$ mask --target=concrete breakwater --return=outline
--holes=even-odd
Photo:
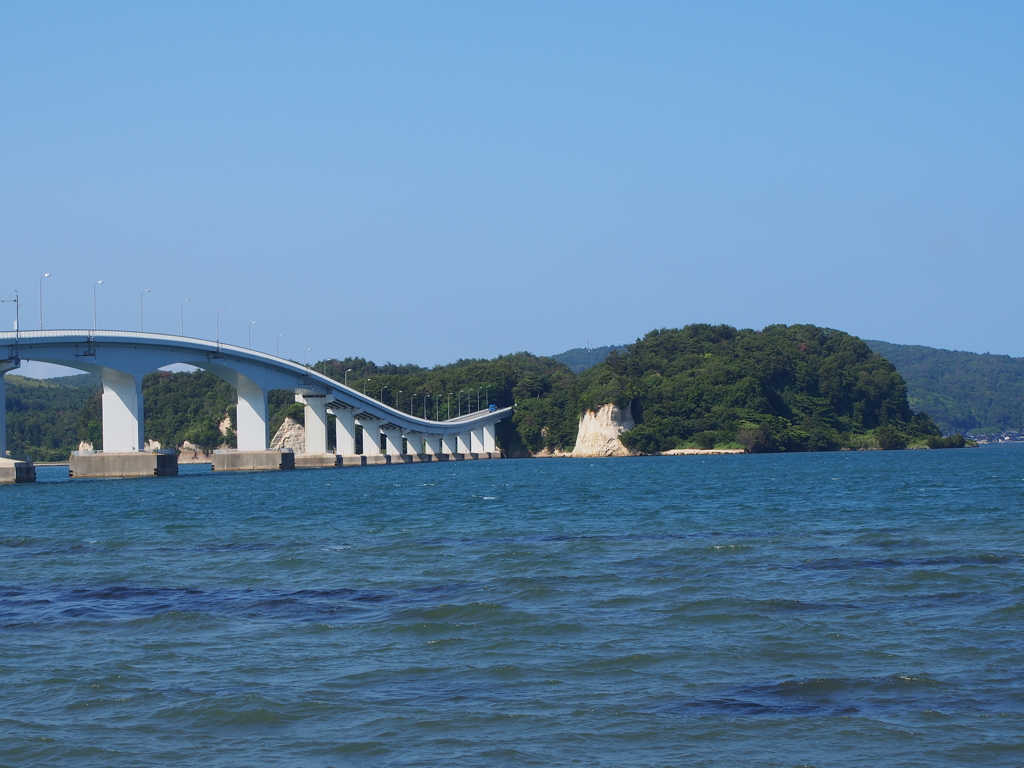
[[[214,472],[237,471],[276,471],[296,469],[316,469],[424,463],[447,461],[487,460],[503,458],[500,452],[489,452],[438,454],[414,453],[400,454],[344,455],[330,453],[316,454],[297,454],[290,451],[254,451],[220,450],[211,454],[206,462],[190,461],[184,463],[210,463]],[[112,453],[76,453],[69,458],[69,474],[71,478],[160,477],[178,475],[178,458],[171,450],[147,453],[136,452]],[[35,478],[34,468],[28,463],[31,473],[24,467],[6,474],[5,464],[0,464],[0,482],[32,482]],[[9,464],[25,465],[25,462],[12,462],[8,460]],[[5,479],[9,473],[12,479]]]

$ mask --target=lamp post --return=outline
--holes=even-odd
[[[369,378],[368,378],[364,380],[364,385],[363,394],[366,394],[366,391],[368,383],[373,379]]]
[[[402,390],[399,390],[396,396],[396,409],[400,411],[401,412],[400,404],[402,392]]]
[[[253,325],[257,324],[257,321],[250,321],[248,328],[248,349],[252,350],[251,349],[251,330]]]
[[[275,348],[276,356],[280,358],[279,346],[279,342],[280,338],[286,335],[282,333],[277,336],[275,344],[276,344]]]
[[[144,331],[143,311],[144,305],[144,298],[145,294],[151,292],[150,289],[146,289],[141,292],[140,299],[140,332]]]
[[[352,371],[355,369],[350,368],[345,371],[344,376],[344,384],[347,388],[347,373]]]
[[[461,395],[464,390],[459,390],[458,395],[458,415],[461,416]]]
[[[42,287],[43,279],[51,276],[51,273],[46,273],[40,277],[39,282],[39,326],[40,330],[43,330],[43,300]]]
[[[427,402],[430,397],[430,392],[425,393],[423,400],[423,411],[424,415],[423,418],[428,419]]]
[[[308,351],[312,351],[312,348],[306,348],[305,352],[304,353],[304,365],[307,369],[307,371],[309,367],[308,364]]]
[[[383,385],[385,386],[381,387],[380,394],[378,401],[383,403],[383,393],[384,389],[386,389],[389,387],[387,385]]]
[[[96,290],[99,285],[105,282],[101,280],[94,283],[94,331],[97,330],[97,294]]]
[[[181,336],[184,337],[184,304],[190,302],[190,299],[186,299],[181,302]]]
[[[412,417],[413,413],[413,402],[416,397],[418,397],[418,394],[412,394],[410,397],[410,414]]]
[[[450,397],[451,397],[453,393],[449,392],[451,393],[448,393],[447,404],[447,419],[451,419],[450,412]]]
[[[227,311],[223,309],[218,312],[216,316],[216,320],[217,332],[216,341],[219,347],[219,318],[220,314],[224,313]]]
[[[482,387],[478,387],[477,395],[478,393],[477,402],[477,411],[481,410],[480,409],[480,394],[482,390]]]
[[[485,387],[485,404],[489,405],[490,407],[489,396],[489,385]]]

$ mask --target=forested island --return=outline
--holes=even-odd
[[[758,331],[697,324],[678,329],[654,330],[630,345],[614,347],[598,365],[584,355],[573,361],[578,373],[563,361],[522,352],[486,360],[465,360],[428,369],[413,365],[378,364],[358,357],[317,362],[316,369],[341,382],[348,371],[348,385],[403,411],[442,420],[477,408],[515,406],[514,417],[498,424],[498,443],[508,456],[568,453],[575,445],[581,414],[615,402],[637,425],[621,435],[621,442],[631,453],[648,454],[688,448],[779,452],[959,446],[964,438],[944,438],[928,414],[911,411],[905,382],[891,362],[848,333],[809,325],[773,325]],[[100,389],[98,378],[86,375],[42,381],[7,375],[8,437],[12,456],[32,455],[37,461],[60,461],[83,442],[101,450]],[[154,372],[143,380],[146,438],[165,447],[188,447],[200,450],[234,446],[235,390],[212,374],[201,371],[190,373]],[[288,417],[301,424],[304,411],[289,391],[279,390],[270,394],[272,434]]]

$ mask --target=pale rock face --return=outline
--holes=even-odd
[[[571,455],[577,457],[629,456],[634,454],[621,443],[619,436],[635,426],[629,405],[621,409],[613,403],[604,404],[598,411],[588,411],[581,416],[575,447]]]
[[[143,450],[147,452],[158,450],[162,447],[160,441],[150,440],[146,440]]]
[[[270,450],[274,451],[286,448],[290,448],[296,453],[303,453],[305,448],[305,440],[304,427],[290,417],[286,417],[284,421],[273,438],[270,445]]]
[[[85,441],[81,441],[78,448],[79,451],[93,451],[94,449],[92,444]]]
[[[231,427],[231,421],[230,416],[226,415],[223,420],[219,423],[218,428],[221,435],[226,435]]]

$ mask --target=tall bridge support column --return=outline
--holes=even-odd
[[[458,433],[457,438],[458,453],[465,454],[472,453],[471,434],[470,432],[461,432],[463,433]]]
[[[19,363],[14,361],[2,361],[0,365],[0,483],[16,483],[33,482],[36,478],[34,465],[29,461],[18,461],[7,459],[5,381],[4,374],[19,367]]]
[[[8,371],[18,367],[12,363],[0,363],[0,459],[6,458],[7,452],[6,424],[5,375]]]
[[[7,455],[6,409],[5,388],[5,375],[6,373],[19,367],[20,363],[12,361],[0,362],[0,460],[5,459]]]
[[[402,440],[403,436],[400,428],[394,427],[384,429],[386,445],[386,453],[390,456],[398,456],[403,455],[402,444]]]
[[[485,453],[484,444],[483,426],[473,428],[470,433],[472,452],[478,454]]]
[[[368,418],[361,418],[359,422],[363,429],[363,435],[362,448],[364,456],[378,456],[381,454],[380,445],[380,421]]]
[[[334,407],[332,411],[336,419],[335,450],[336,455],[351,456],[356,455],[355,444],[356,434],[354,412],[349,408]]]
[[[144,446],[144,424],[143,415],[142,376],[107,369],[101,375],[103,387],[102,400],[102,419],[103,453],[128,453],[141,451]]]
[[[435,456],[443,452],[439,435],[427,434],[422,435],[424,450],[427,455]]]
[[[450,455],[459,453],[457,435],[453,434],[444,434],[441,439],[442,443],[442,453]]]
[[[269,420],[268,395],[263,388],[249,381],[243,381],[236,385],[238,400],[236,413],[237,429],[237,448],[242,451],[267,451],[269,442],[268,428]]]
[[[496,442],[496,426],[493,422],[483,427],[483,438],[484,452],[491,453],[497,453]]]
[[[296,395],[295,400],[304,404],[305,438],[305,445],[304,454],[327,454],[327,417],[326,396],[310,396]]]

